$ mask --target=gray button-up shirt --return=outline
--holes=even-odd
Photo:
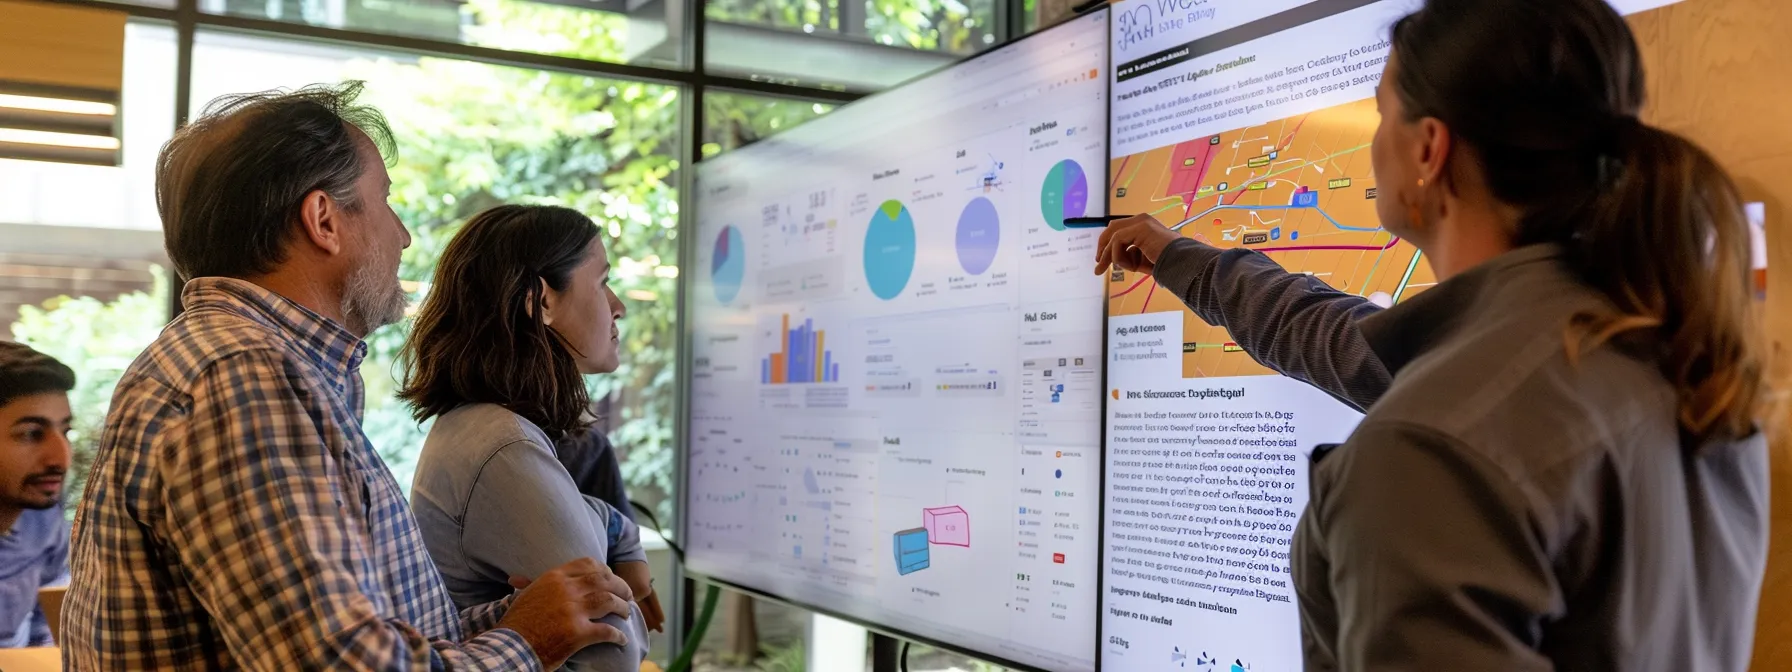
[[[586,556],[607,564],[646,561],[637,526],[627,516],[597,498],[581,494],[570,473],[555,454],[554,443],[532,422],[492,403],[465,405],[436,419],[418,460],[412,491],[412,505],[426,545],[456,603],[479,604],[510,594],[509,576],[533,577],[566,563]],[[626,619],[607,617],[603,621],[622,630],[629,640],[626,646],[599,644],[578,652],[565,669],[616,672],[637,670],[647,649],[648,635],[638,608]]]
[[[1266,257],[1244,250],[1219,251],[1192,241],[1179,241],[1159,259],[1157,277],[1205,318],[1226,327],[1258,360],[1369,412],[1346,444],[1316,451],[1310,504],[1294,536],[1293,571],[1301,607],[1306,666],[1310,670],[1514,670],[1741,671],[1747,669],[1766,558],[1769,477],[1765,437],[1692,449],[1677,430],[1675,391],[1651,364],[1602,345],[1571,363],[1564,350],[1564,328],[1575,314],[1608,306],[1600,294],[1576,280],[1553,245],[1515,250],[1386,311],[1308,277],[1285,273]]]

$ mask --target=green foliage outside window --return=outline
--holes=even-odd
[[[741,147],[829,112],[835,107],[829,104],[723,92],[709,92],[705,97],[705,122],[706,128],[702,156],[707,158]]]
[[[69,395],[75,421],[70,441],[76,445],[65,489],[65,508],[71,513],[85,488],[88,472],[114,388],[123,372],[165,323],[169,301],[168,274],[156,267],[151,291],[133,292],[106,303],[92,297],[57,297],[39,306],[21,306],[18,321],[10,326],[13,338],[67,364],[76,371],[77,385]]]
[[[993,42],[994,15],[999,0],[712,0],[706,4],[705,15],[712,20],[765,26],[815,34],[845,36],[870,40],[881,44],[957,54],[969,54],[988,48]],[[843,2],[861,2],[862,26],[841,25],[840,8]]]
[[[907,46],[911,48],[960,54],[971,54],[989,47],[993,42],[993,28],[996,0],[869,0],[872,10],[866,20],[867,30],[873,39],[883,44]]]

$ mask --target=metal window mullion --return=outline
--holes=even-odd
[[[177,0],[174,16],[176,35],[176,64],[174,88],[174,131],[178,132],[190,120],[193,73],[193,56],[196,37],[199,0]],[[184,280],[171,263],[165,270],[168,281],[168,315],[170,321],[180,316],[184,309],[181,298]]]
[[[679,32],[681,60],[688,65],[693,76],[680,98],[682,124],[676,201],[679,207],[677,264],[680,271],[677,279],[675,331],[675,384],[673,442],[674,460],[671,527],[670,533],[681,548],[684,541],[685,500],[688,477],[689,401],[692,381],[684,374],[692,362],[688,314],[690,307],[686,297],[690,286],[695,224],[695,172],[704,141],[704,113],[707,73],[705,0],[665,0],[684,3],[685,24]],[[687,578],[681,557],[675,557],[669,584],[676,593],[662,603],[673,611],[668,616],[669,661],[686,647],[698,644],[687,640],[698,610],[696,600],[697,584]]]

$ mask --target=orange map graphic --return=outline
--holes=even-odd
[[[1379,118],[1372,98],[1114,159],[1110,166],[1113,188],[1110,213],[1150,213],[1185,236],[1222,248],[1247,247],[1266,254],[1290,271],[1311,274],[1337,289],[1389,306],[1435,284],[1435,276],[1416,248],[1381,229],[1375,209],[1376,184],[1368,150]],[[1109,316],[1165,312],[1184,312],[1183,377],[1215,377],[1275,374],[1243,353],[1222,328],[1211,326],[1187,310],[1176,295],[1158,286],[1149,276],[1115,270],[1110,276]]]

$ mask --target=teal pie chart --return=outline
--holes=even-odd
[[[744,276],[744,242],[738,229],[733,226],[726,226],[719,234],[715,241],[710,265],[715,296],[720,303],[729,304],[738,296]]]
[[[883,300],[890,300],[900,295],[912,275],[916,259],[916,231],[912,217],[905,205],[896,200],[889,200],[879,206],[870,221],[864,244],[863,265],[867,283],[874,295]]]

